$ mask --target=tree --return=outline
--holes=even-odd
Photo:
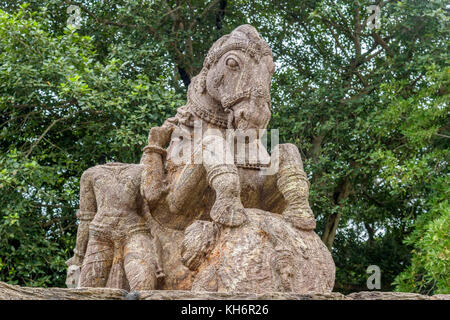
[[[76,230],[74,213],[78,204],[79,178],[84,170],[93,165],[107,161],[138,162],[150,127],[159,124],[175,111],[175,107],[183,102],[168,86],[167,82],[162,76],[150,80],[145,74],[128,76],[125,68],[126,64],[112,54],[99,63],[91,38],[66,29],[62,35],[52,35],[46,10],[32,14],[24,4],[14,15],[0,11],[0,91],[1,153],[0,189],[2,193],[0,215],[0,279],[20,284],[46,286],[63,285],[65,269],[64,261],[71,256]]]
[[[262,33],[267,36],[278,59],[279,68],[274,82],[272,126],[282,128],[283,140],[296,142],[305,158],[305,167],[312,177],[311,202],[319,220],[318,229],[322,231],[322,240],[332,250],[337,266],[337,289],[365,290],[366,266],[373,264],[381,265],[383,290],[391,289],[392,280],[409,264],[411,240],[403,244],[403,239],[414,229],[413,222],[430,208],[422,205],[429,200],[433,191],[428,181],[448,174],[446,167],[448,155],[448,90],[447,71],[435,77],[429,74],[429,65],[439,70],[448,68],[448,10],[444,10],[444,2],[405,1],[376,1],[382,10],[381,29],[367,29],[369,13],[365,9],[371,2],[364,1],[306,1],[299,4],[288,1],[278,1],[273,15],[267,13],[273,4],[262,2],[247,7],[250,22],[258,25]],[[438,215],[447,215],[446,211],[441,210]],[[438,238],[438,243],[446,238]]]
[[[396,289],[429,293],[448,292],[448,201],[448,152],[449,148],[448,95],[448,63],[449,59],[448,14],[444,1],[374,1],[381,9],[381,28],[369,29],[367,8],[373,1],[352,1],[311,0],[299,2],[287,1],[175,1],[93,1],[31,0],[28,9],[20,9],[20,1],[0,1],[8,24],[3,24],[0,77],[2,116],[2,160],[8,173],[5,177],[16,181],[3,191],[8,207],[3,206],[4,221],[40,221],[42,214],[28,204],[27,194],[42,189],[42,180],[57,181],[45,184],[48,198],[36,197],[39,206],[48,203],[67,207],[49,212],[69,218],[58,223],[73,233],[55,251],[72,248],[78,177],[89,166],[109,160],[136,162],[140,153],[139,141],[144,141],[149,125],[158,124],[182,103],[177,94],[184,94],[192,76],[196,75],[209,48],[216,39],[243,23],[251,23],[270,44],[275,55],[277,70],[272,83],[272,117],[270,127],[280,129],[281,141],[294,143],[299,147],[312,184],[310,200],[318,221],[317,231],[331,251],[337,266],[336,290],[345,292],[365,289],[367,265],[376,264],[382,269],[382,290]],[[67,29],[67,7],[71,4],[80,5],[83,21],[81,29],[74,33]],[[30,231],[37,241],[48,239],[48,247],[63,238],[45,238],[48,232]],[[2,279],[24,283],[30,278],[21,271]],[[62,283],[63,265],[59,264],[59,283],[49,279],[45,284]],[[12,175],[14,163],[19,163],[19,177]],[[36,50],[52,58],[45,64]],[[39,268],[39,280],[48,273],[40,264]],[[14,188],[20,184],[27,191],[18,194]],[[37,110],[26,106],[40,106]]]

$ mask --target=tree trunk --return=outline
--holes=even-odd
[[[324,232],[322,236],[322,240],[329,250],[331,251],[331,250],[334,240],[337,228],[341,217],[341,213],[334,213],[329,216],[328,216]]]
[[[221,30],[223,25],[222,24],[225,15],[225,11],[227,4],[227,0],[221,0],[219,4],[219,8],[216,15],[216,26],[217,30]]]
[[[191,80],[189,75],[183,67],[178,66],[178,71],[181,78],[183,82],[186,87],[186,89],[189,85]]]
[[[365,222],[364,225],[368,233],[368,246],[372,246],[374,238],[374,228],[372,228],[370,224]]]
[[[313,136],[312,143],[312,145],[309,151],[310,156],[315,164],[316,163],[317,163],[321,154],[321,149],[322,151],[321,145],[325,135],[324,133],[318,136]]]
[[[322,235],[322,240],[329,250],[331,250],[335,237],[339,222],[341,218],[341,212],[337,212],[330,215],[327,219],[324,231]],[[341,209],[343,205],[342,201],[347,198],[350,192],[350,188],[351,184],[348,178],[345,178],[342,183],[340,183],[338,188],[336,192],[335,192],[333,196],[335,205],[336,203]]]

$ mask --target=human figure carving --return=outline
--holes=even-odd
[[[143,209],[144,203],[139,191],[142,166],[117,163],[108,164],[96,166],[84,172],[80,182],[81,186],[80,209],[77,214],[80,221],[75,252],[75,256],[67,264],[72,265],[81,265],[79,287],[128,287],[131,291],[155,289],[157,276],[161,276],[153,243],[154,240],[147,225],[147,221]]]

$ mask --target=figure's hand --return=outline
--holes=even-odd
[[[150,130],[148,140],[148,144],[151,145],[155,145],[160,147],[164,147],[170,142],[170,138],[172,133],[174,129],[174,126],[164,126],[164,125],[160,127],[152,127]]]

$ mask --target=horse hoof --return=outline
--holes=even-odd
[[[225,226],[230,227],[237,227],[245,223],[248,219],[243,206],[239,199],[222,198],[224,199],[217,199],[211,210],[210,215],[213,221]]]
[[[288,206],[285,210],[282,215],[284,219],[290,223],[296,228],[301,230],[310,231],[314,230],[316,227],[316,221],[314,216],[311,210],[306,209],[294,208]]]

